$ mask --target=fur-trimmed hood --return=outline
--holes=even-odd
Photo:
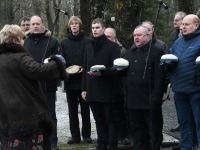
[[[51,36],[51,31],[46,28],[43,29],[45,30],[41,33],[34,34],[36,33],[34,33],[30,30],[26,32],[25,31],[25,36],[26,38],[32,36],[36,35],[40,35],[41,34],[46,36],[47,37]]]

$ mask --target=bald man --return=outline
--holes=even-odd
[[[182,31],[183,37],[178,38],[174,43],[170,49],[170,53],[178,57],[178,63],[174,63],[169,66],[171,71],[170,76],[172,88],[174,92],[174,99],[176,106],[178,121],[180,125],[181,143],[181,150],[188,150],[195,149],[200,150],[200,83],[200,70],[198,70],[195,62],[196,58],[200,55],[200,27],[199,29],[200,22],[199,18],[195,15],[191,14],[186,16],[185,16],[180,27]]]
[[[32,16],[30,20],[30,32],[31,33],[27,34],[27,37],[24,42],[24,46],[35,60],[39,63],[43,63],[44,59],[45,59],[51,56],[49,55],[57,54],[59,49],[59,45],[58,41],[50,36],[50,31],[46,29],[45,29],[42,18],[38,16]],[[41,83],[43,90],[45,93],[47,97],[47,101],[49,114],[50,114],[57,128],[57,123],[55,105],[56,97],[57,85],[57,81],[55,80],[42,80]],[[57,143],[58,139],[57,134],[57,130],[53,133],[50,138],[49,149],[54,150],[58,150]]]
[[[123,57],[125,53],[126,50],[123,46],[118,40],[116,34],[116,30],[113,28],[109,28],[111,27],[107,28],[106,28],[104,32],[105,36],[110,40],[118,44],[121,50],[121,57]]]
[[[118,138],[119,136],[119,143],[123,145],[130,145],[131,143],[130,139],[129,141],[129,136],[132,134],[129,134],[130,128],[129,118],[128,117],[127,112],[124,107],[125,101],[125,91],[124,82],[124,78],[120,77],[117,80],[116,84],[117,90],[117,102],[118,102],[116,106],[117,111],[118,115],[119,133]],[[107,28],[106,28],[104,32],[105,36],[110,40],[118,44],[120,48],[121,52],[121,57],[124,57],[125,53],[126,50],[118,40],[116,36],[116,32],[114,28],[109,28],[111,27]]]

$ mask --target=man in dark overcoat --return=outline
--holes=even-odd
[[[114,103],[116,99],[115,84],[115,78],[116,72],[112,69],[113,63],[115,59],[120,57],[120,50],[119,46],[115,43],[107,39],[108,38],[104,35],[105,25],[102,19],[97,19],[93,20],[92,25],[93,40],[92,43],[86,46],[86,51],[85,55],[83,71],[84,71],[83,75],[82,90],[82,96],[89,104],[93,113],[96,122],[97,134],[97,150],[106,150],[108,145],[109,150],[116,150],[118,141],[117,126],[117,120],[115,112],[115,108]],[[106,67],[102,70],[90,71],[90,68],[95,65],[103,65]]]
[[[129,66],[126,73],[126,91],[127,101],[126,106],[129,112],[133,134],[133,144],[136,150],[145,150],[150,149],[155,150],[159,150],[163,140],[162,133],[163,122],[162,115],[162,98],[164,87],[164,75],[159,68],[160,58],[163,53],[162,49],[154,45],[151,41],[151,37],[147,28],[143,26],[139,26],[135,28],[133,35],[134,37],[134,44],[131,49],[126,52],[125,57],[129,62]]]

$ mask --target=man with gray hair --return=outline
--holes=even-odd
[[[169,49],[173,44],[176,39],[179,39],[177,38],[181,36],[181,34],[180,27],[182,23],[183,18],[186,16],[186,13],[185,13],[181,11],[180,11],[176,13],[173,21],[174,28],[175,30],[174,31],[170,33],[169,38],[169,47],[168,45]]]
[[[164,88],[164,75],[159,67],[160,59],[163,53],[162,49],[154,44],[151,45],[150,54],[149,49],[151,41],[151,36],[147,28],[141,25],[136,27],[133,34],[134,38],[134,44],[131,49],[127,51],[125,55],[125,59],[129,61],[129,66],[126,73],[126,95],[127,99],[126,106],[128,110],[130,117],[133,134],[133,143],[134,147],[138,150],[146,150],[150,149],[155,150],[160,150],[163,138],[162,131],[163,127],[162,108],[162,97]],[[148,62],[146,65],[146,60],[148,57]]]
[[[143,21],[141,25],[147,28],[149,32],[149,34],[152,40],[152,43],[161,48],[163,52],[167,53],[167,45],[162,41],[158,39],[157,38],[154,31],[154,26],[152,22],[148,21]]]

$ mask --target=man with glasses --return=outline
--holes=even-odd
[[[23,32],[25,32],[29,31],[30,27],[30,18],[26,17],[24,17],[20,19],[20,26]]]
[[[173,25],[175,30],[172,32],[171,33],[169,36],[169,47],[168,45],[169,49],[173,44],[176,39],[181,36],[180,27],[183,19],[186,15],[187,14],[181,11],[180,11],[176,13],[173,21]]]

